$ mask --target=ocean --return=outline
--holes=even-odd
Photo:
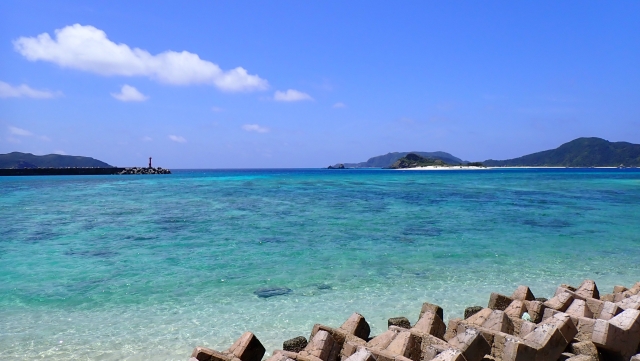
[[[270,353],[285,340],[300,335],[308,337],[314,322],[338,327],[353,311],[365,315],[375,335],[386,329],[388,317],[404,316],[416,322],[422,302],[437,303],[445,309],[445,319],[462,316],[465,306],[486,305],[491,291],[510,295],[519,284],[529,285],[536,297],[550,297],[560,283],[579,285],[584,278],[595,279],[602,293],[610,292],[615,284],[631,285],[640,279],[640,171],[612,169],[500,169],[476,171],[425,171],[284,169],[280,170],[178,170],[167,176],[65,176],[0,178],[0,359],[93,360],[187,360],[196,345],[224,350],[245,331],[253,331]]]

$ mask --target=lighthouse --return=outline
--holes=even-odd
[[[149,157],[149,163],[148,168],[152,168],[152,157]]]

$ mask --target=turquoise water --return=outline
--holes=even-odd
[[[640,172],[629,170],[489,170],[485,171],[288,170],[178,171],[169,176],[0,177],[0,360],[35,359],[60,360],[186,360],[196,344],[225,350],[244,330],[254,331],[270,353],[289,337],[308,335],[315,322],[338,326],[354,311],[364,314],[376,334],[384,329],[388,317],[405,315],[414,323],[424,300],[443,305],[446,318],[461,316],[466,305],[485,305],[492,290],[510,294],[518,284],[529,284],[536,296],[549,297],[558,283],[578,284],[585,278],[595,279],[601,290],[609,292],[615,284],[632,284],[640,279]],[[253,292],[266,287],[289,288],[291,293],[262,299]]]

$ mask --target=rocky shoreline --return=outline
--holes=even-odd
[[[370,337],[370,326],[362,315],[354,313],[338,328],[317,324],[313,327],[308,341],[303,335],[283,342],[283,350],[275,350],[266,361],[525,361],[640,361],[640,281],[630,288],[615,286],[612,293],[601,295],[594,281],[586,280],[578,287],[561,284],[551,299],[536,298],[527,286],[519,286],[510,297],[495,292],[490,295],[487,307],[473,306],[466,309],[463,318],[453,318],[445,325],[441,306],[423,302],[418,321],[412,326],[406,317],[395,317],[388,320],[388,330],[374,337]],[[193,351],[190,361],[261,361],[266,350],[253,333],[245,332],[230,348],[222,352],[198,346]]]

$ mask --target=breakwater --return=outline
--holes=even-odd
[[[120,167],[100,168],[83,168],[80,167],[76,168],[35,168],[13,169],[0,169],[0,176],[43,176],[66,175],[118,175],[141,174],[171,174],[170,170],[159,167],[155,168],[129,167],[127,168]]]
[[[308,340],[303,336],[284,341],[282,350],[274,350],[268,361],[528,361],[640,361],[640,281],[630,288],[615,286],[612,293],[601,296],[594,280],[585,280],[579,287],[563,284],[557,288],[552,299],[536,298],[528,286],[519,286],[510,297],[496,292],[490,295],[487,307],[473,306],[466,308],[463,318],[452,318],[445,326],[442,307],[429,303],[423,303],[417,322],[412,326],[406,317],[393,317],[388,320],[388,330],[374,337],[370,337],[371,328],[362,314],[354,313],[338,328],[315,323]],[[266,349],[252,332],[246,332],[228,349],[222,352],[200,346],[193,350],[190,361],[261,361]]]

